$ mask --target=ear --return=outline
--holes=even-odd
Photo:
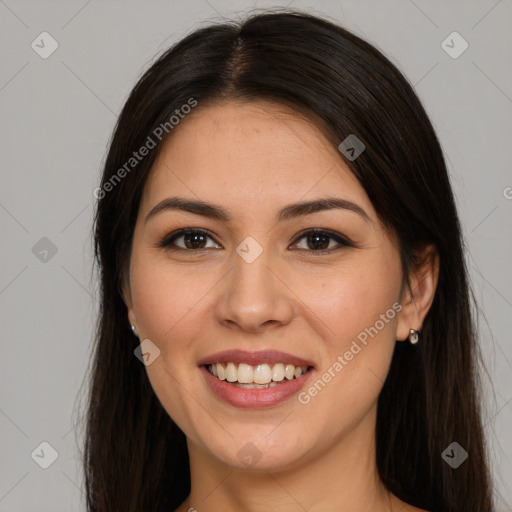
[[[434,244],[428,244],[420,253],[418,258],[421,263],[409,273],[410,287],[404,289],[401,299],[402,309],[399,314],[398,319],[396,337],[397,340],[405,340],[408,338],[410,329],[421,330],[425,318],[432,304],[437,286],[439,274],[439,255],[437,249]]]
[[[128,319],[129,323],[137,328],[136,316],[133,310],[133,302],[131,292],[131,287],[129,282],[129,278],[127,276],[123,278],[121,289],[122,287],[122,297],[128,311]]]

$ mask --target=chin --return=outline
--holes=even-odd
[[[206,448],[211,457],[231,467],[243,470],[276,472],[285,470],[301,464],[308,450],[306,439],[300,439],[298,435],[294,436],[289,432],[281,432],[281,435],[268,435],[273,430],[268,428],[263,432],[249,434],[243,429],[228,439],[224,438],[215,443],[210,439]]]

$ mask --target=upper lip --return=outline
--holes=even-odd
[[[199,366],[217,363],[226,363],[230,362],[239,363],[243,363],[251,365],[283,363],[293,364],[295,366],[309,366],[314,367],[313,363],[309,361],[291,354],[273,350],[262,350],[253,352],[236,349],[227,350],[203,357],[198,363]]]

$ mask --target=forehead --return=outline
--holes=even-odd
[[[145,187],[143,198],[145,210],[171,194],[210,200],[247,210],[248,205],[267,207],[301,200],[307,200],[327,195],[356,201],[371,215],[375,215],[372,206],[364,190],[338,152],[314,123],[284,106],[268,102],[240,102],[231,101],[205,106],[200,105],[182,121],[165,142],[156,160]]]

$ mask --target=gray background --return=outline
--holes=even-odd
[[[116,117],[131,88],[156,55],[190,31],[210,21],[235,16],[250,9],[286,5],[326,14],[379,47],[408,77],[428,110],[445,151],[467,243],[467,262],[479,307],[479,325],[490,378],[485,381],[487,404],[485,419],[497,489],[497,511],[512,510],[512,388],[511,384],[512,238],[511,222],[512,204],[511,144],[512,78],[510,58],[512,47],[512,4],[511,0],[451,1],[295,1],[284,3],[235,0],[139,1],[28,1],[0,0],[1,65],[0,69],[1,161],[0,217],[2,240],[2,263],[0,269],[0,295],[2,347],[0,367],[0,511],[85,511],[79,445],[81,439],[80,388],[91,351],[91,336],[97,305],[97,285],[91,270],[91,226],[95,199],[93,195]],[[469,43],[469,48],[455,60],[440,45],[455,30]],[[45,60],[30,45],[45,30],[58,42],[58,49]],[[45,471],[32,459],[49,462],[50,450],[38,446],[45,440],[58,452],[58,459]],[[459,50],[461,41],[447,39],[452,52]]]

